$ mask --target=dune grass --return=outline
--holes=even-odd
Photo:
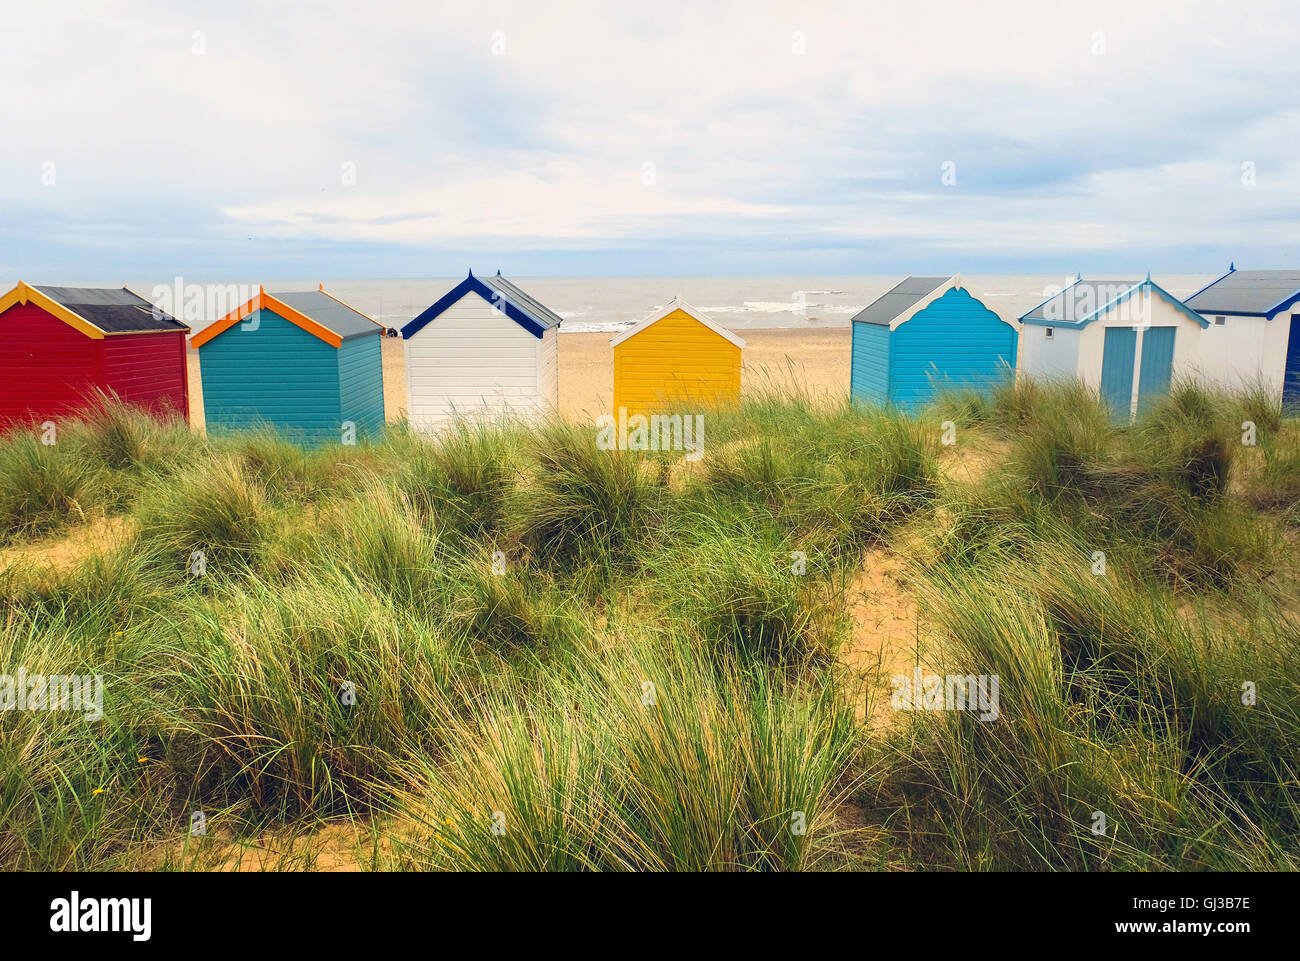
[[[1300,642],[1300,623],[1268,602],[1247,617],[1182,610],[1165,591],[1121,569],[1096,576],[1084,551],[1064,540],[1042,548],[1029,563],[1014,555],[986,556],[977,567],[963,564],[937,570],[927,581],[926,598],[956,673],[990,673],[1000,677],[1003,712],[997,723],[983,723],[970,714],[948,713],[896,735],[880,748],[886,772],[872,804],[900,807],[939,828],[920,853],[926,866],[956,865],[965,869],[1245,870],[1262,865],[1296,867],[1293,838],[1300,810],[1294,790],[1300,719],[1300,692],[1293,666]],[[1243,704],[1246,683],[1269,695]]]
[[[85,520],[104,505],[97,472],[65,447],[46,445],[37,435],[15,434],[0,439],[0,542],[59,531],[70,524]]]
[[[1300,867],[1300,620],[1294,550],[1300,507],[1300,429],[1255,389],[1228,396],[1181,383],[1131,425],[1117,425],[1079,384],[1021,382],[982,393],[947,391],[915,415],[773,392],[709,415],[703,454],[599,450],[592,426],[464,423],[431,441],[398,424],[373,443],[304,449],[266,430],[208,438],[105,401],[83,421],[61,425],[56,445],[23,431],[0,438],[0,673],[102,675],[104,718],[42,710],[0,712],[0,867],[48,869],[200,868],[231,863],[269,834],[308,842],[339,824],[359,839],[352,867],[407,870],[1282,869]],[[859,711],[862,696],[888,702],[890,690],[846,667],[876,652],[857,650],[852,588],[882,551],[902,558],[925,670],[1000,679],[998,719],[963,711]],[[115,542],[39,556],[40,547],[112,517]],[[309,869],[315,855],[287,854],[273,865]],[[941,443],[945,421],[958,425],[956,451]]]

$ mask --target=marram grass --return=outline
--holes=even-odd
[[[352,867],[401,870],[1288,869],[1300,866],[1300,634],[1294,547],[1300,500],[1300,427],[1252,389],[1230,397],[1182,383],[1130,425],[1117,425],[1082,385],[1023,381],[987,394],[948,390],[914,415],[772,391],[708,416],[703,456],[599,449],[592,425],[464,424],[431,441],[396,423],[382,439],[353,447],[304,449],[266,430],[208,438],[105,401],[82,423],[63,424],[53,445],[30,431],[0,437],[0,697],[16,672],[102,678],[103,719],[44,709],[0,711],[0,867],[35,869],[200,869],[246,865],[268,836],[285,840],[258,867],[305,870],[341,828]],[[890,711],[889,674],[916,660],[926,672],[999,678],[998,719],[961,711]],[[907,629],[905,658],[874,647],[889,623]]]

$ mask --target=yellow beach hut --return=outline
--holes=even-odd
[[[626,409],[626,415],[681,412],[684,406],[709,407],[736,402],[740,394],[743,340],[704,313],[675,298],[668,305],[612,339],[614,353],[613,406],[615,415]]]

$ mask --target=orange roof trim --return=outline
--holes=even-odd
[[[324,290],[323,283],[318,284],[318,291],[324,294],[355,313],[370,321],[382,330],[387,330],[384,324],[372,317],[359,311],[358,310],[327,291]]]
[[[267,309],[337,349],[341,346],[342,338],[337,334],[259,288],[259,293],[252,299],[191,338],[191,344],[196,348],[201,347],[258,310]]]

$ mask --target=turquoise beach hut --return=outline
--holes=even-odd
[[[995,312],[963,283],[960,277],[921,277],[909,276],[852,318],[851,396],[856,400],[913,409],[924,405],[937,389],[947,386],[986,389],[1002,378],[1014,376],[1020,323]]]
[[[255,298],[190,338],[199,353],[205,420],[209,432],[267,425],[308,444],[349,443],[380,432],[385,422],[381,351],[382,325],[321,290],[270,295],[261,290]]]

